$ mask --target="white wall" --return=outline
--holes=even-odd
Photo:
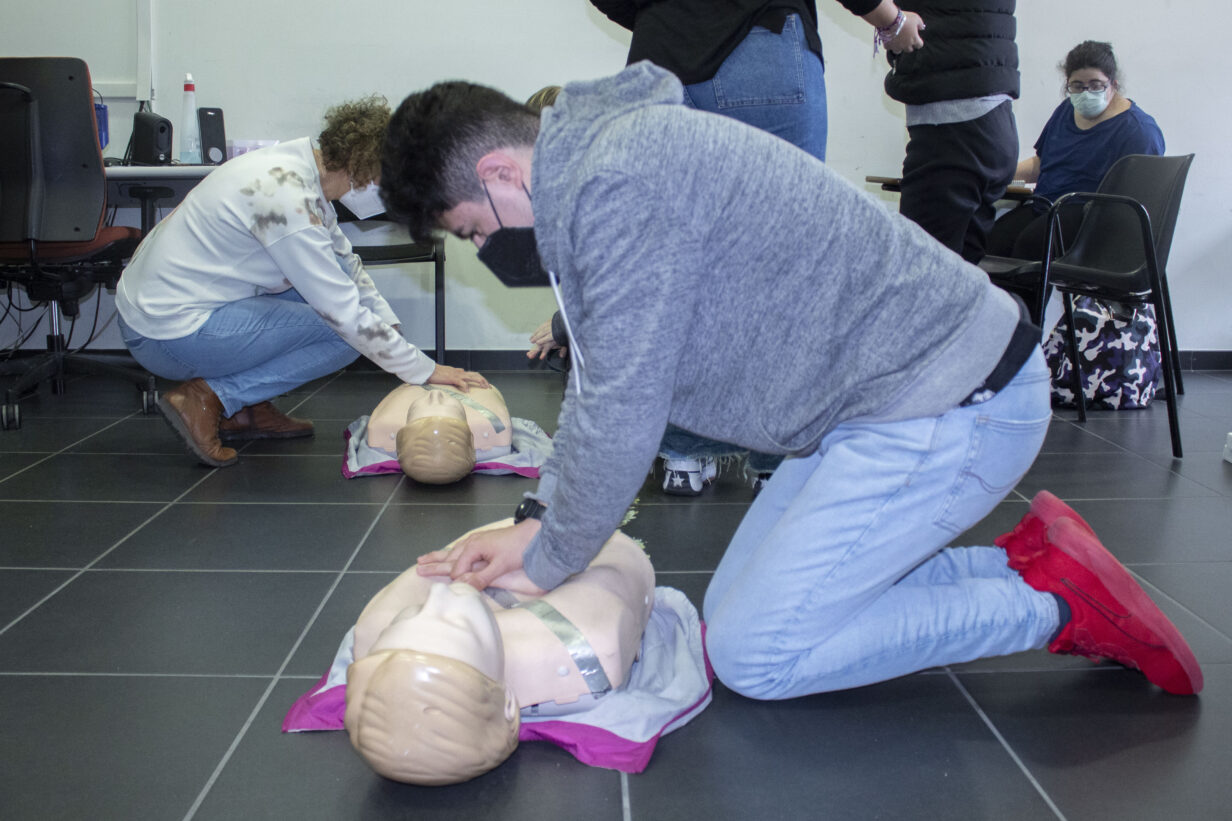
[[[613,73],[623,65],[629,37],[582,0],[464,0],[344,4],[323,0],[302,0],[292,5],[230,0],[201,3],[153,0],[152,65],[156,111],[178,121],[183,72],[195,74],[198,105],[223,107],[229,138],[284,139],[317,133],[324,108],[344,99],[379,91],[396,104],[405,94],[444,79],[463,78],[495,86],[520,99],[544,85]],[[1196,152],[1169,266],[1181,347],[1188,350],[1232,350],[1232,296],[1224,278],[1232,250],[1232,221],[1227,197],[1232,161],[1215,143],[1232,131],[1232,112],[1212,100],[1223,83],[1199,24],[1224,18],[1224,2],[1197,0],[1184,5],[1143,0],[1023,0],[1018,12],[1023,95],[1015,106],[1025,155],[1061,94],[1057,64],[1072,45],[1087,38],[1109,40],[1116,46],[1128,94],[1159,121],[1171,153]],[[829,0],[818,0],[830,110],[829,163],[851,180],[861,182],[866,174],[897,174],[906,138],[901,107],[883,95],[884,58],[872,59],[869,26]],[[133,6],[150,0],[97,0],[91,7],[116,9],[106,20],[120,31],[101,37],[99,23],[81,18],[77,0],[0,0],[0,54],[78,53],[91,63],[95,77],[118,89],[135,80],[136,68],[117,61],[111,44],[125,43]],[[528,333],[554,309],[550,293],[506,290],[476,261],[472,248],[451,239],[448,245],[448,346],[453,349],[507,349],[521,347]],[[428,265],[374,271],[417,345],[433,346],[431,277]],[[122,153],[135,102],[111,98],[112,155]],[[10,321],[0,328],[0,346],[15,338]],[[110,330],[96,343],[103,348],[121,346]],[[895,209],[895,200],[870,188],[870,192]]]

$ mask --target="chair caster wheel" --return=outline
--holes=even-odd
[[[15,430],[21,428],[21,418],[20,407],[17,403],[0,405],[0,429],[6,430],[13,429]]]
[[[158,412],[158,402],[160,395],[157,390],[142,390],[142,413],[145,415],[152,415]]]

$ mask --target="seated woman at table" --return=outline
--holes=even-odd
[[[269,399],[348,365],[360,353],[407,383],[451,384],[463,390],[488,384],[479,374],[437,364],[402,337],[398,318],[375,286],[340,229],[330,200],[340,200],[361,219],[383,210],[376,183],[380,165],[380,147],[391,112],[385,99],[375,96],[330,108],[318,139],[302,138],[238,156],[211,173],[144,239],[118,283],[116,301],[123,340],[137,362],[156,375],[183,382],[158,400],[164,416],[200,461],[219,468],[237,462],[237,452],[222,441],[311,436],[313,423],[283,415]]]
[[[1108,169],[1121,157],[1132,154],[1162,155],[1165,149],[1164,138],[1154,119],[1121,93],[1115,56],[1110,43],[1085,41],[1070,51],[1061,67],[1066,79],[1067,98],[1054,111],[1035,144],[1035,155],[1020,162],[1014,178],[1036,183],[1035,194],[1048,202],[1037,200],[1022,204],[1001,217],[993,226],[988,245],[988,254],[1035,260],[1042,259],[1047,231],[1047,204],[1066,193],[1096,190]],[[1072,238],[1080,222],[1083,209],[1079,206],[1061,211],[1061,241]]]

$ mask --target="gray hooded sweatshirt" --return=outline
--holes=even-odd
[[[952,409],[984,381],[1005,351],[1019,318],[1017,304],[978,269],[793,145],[735,120],[686,108],[677,78],[643,61],[610,78],[569,84],[553,107],[545,110],[534,150],[532,188],[537,244],[545,267],[559,280],[558,301],[570,329],[574,369],[559,420],[553,456],[543,467],[535,497],[549,506],[523,560],[532,581],[548,589],[584,568],[619,524],[651,467],[667,422],[697,434],[766,453],[802,455],[816,451],[823,436],[845,420],[893,420],[938,415]]]

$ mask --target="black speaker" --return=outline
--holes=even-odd
[[[226,144],[223,111],[219,108],[200,107],[198,111],[198,115],[202,152],[202,160],[204,164],[213,165],[219,165],[227,159]]]
[[[139,165],[162,165],[171,163],[172,125],[169,120],[152,112],[138,112],[134,115],[132,140],[131,163]]]

